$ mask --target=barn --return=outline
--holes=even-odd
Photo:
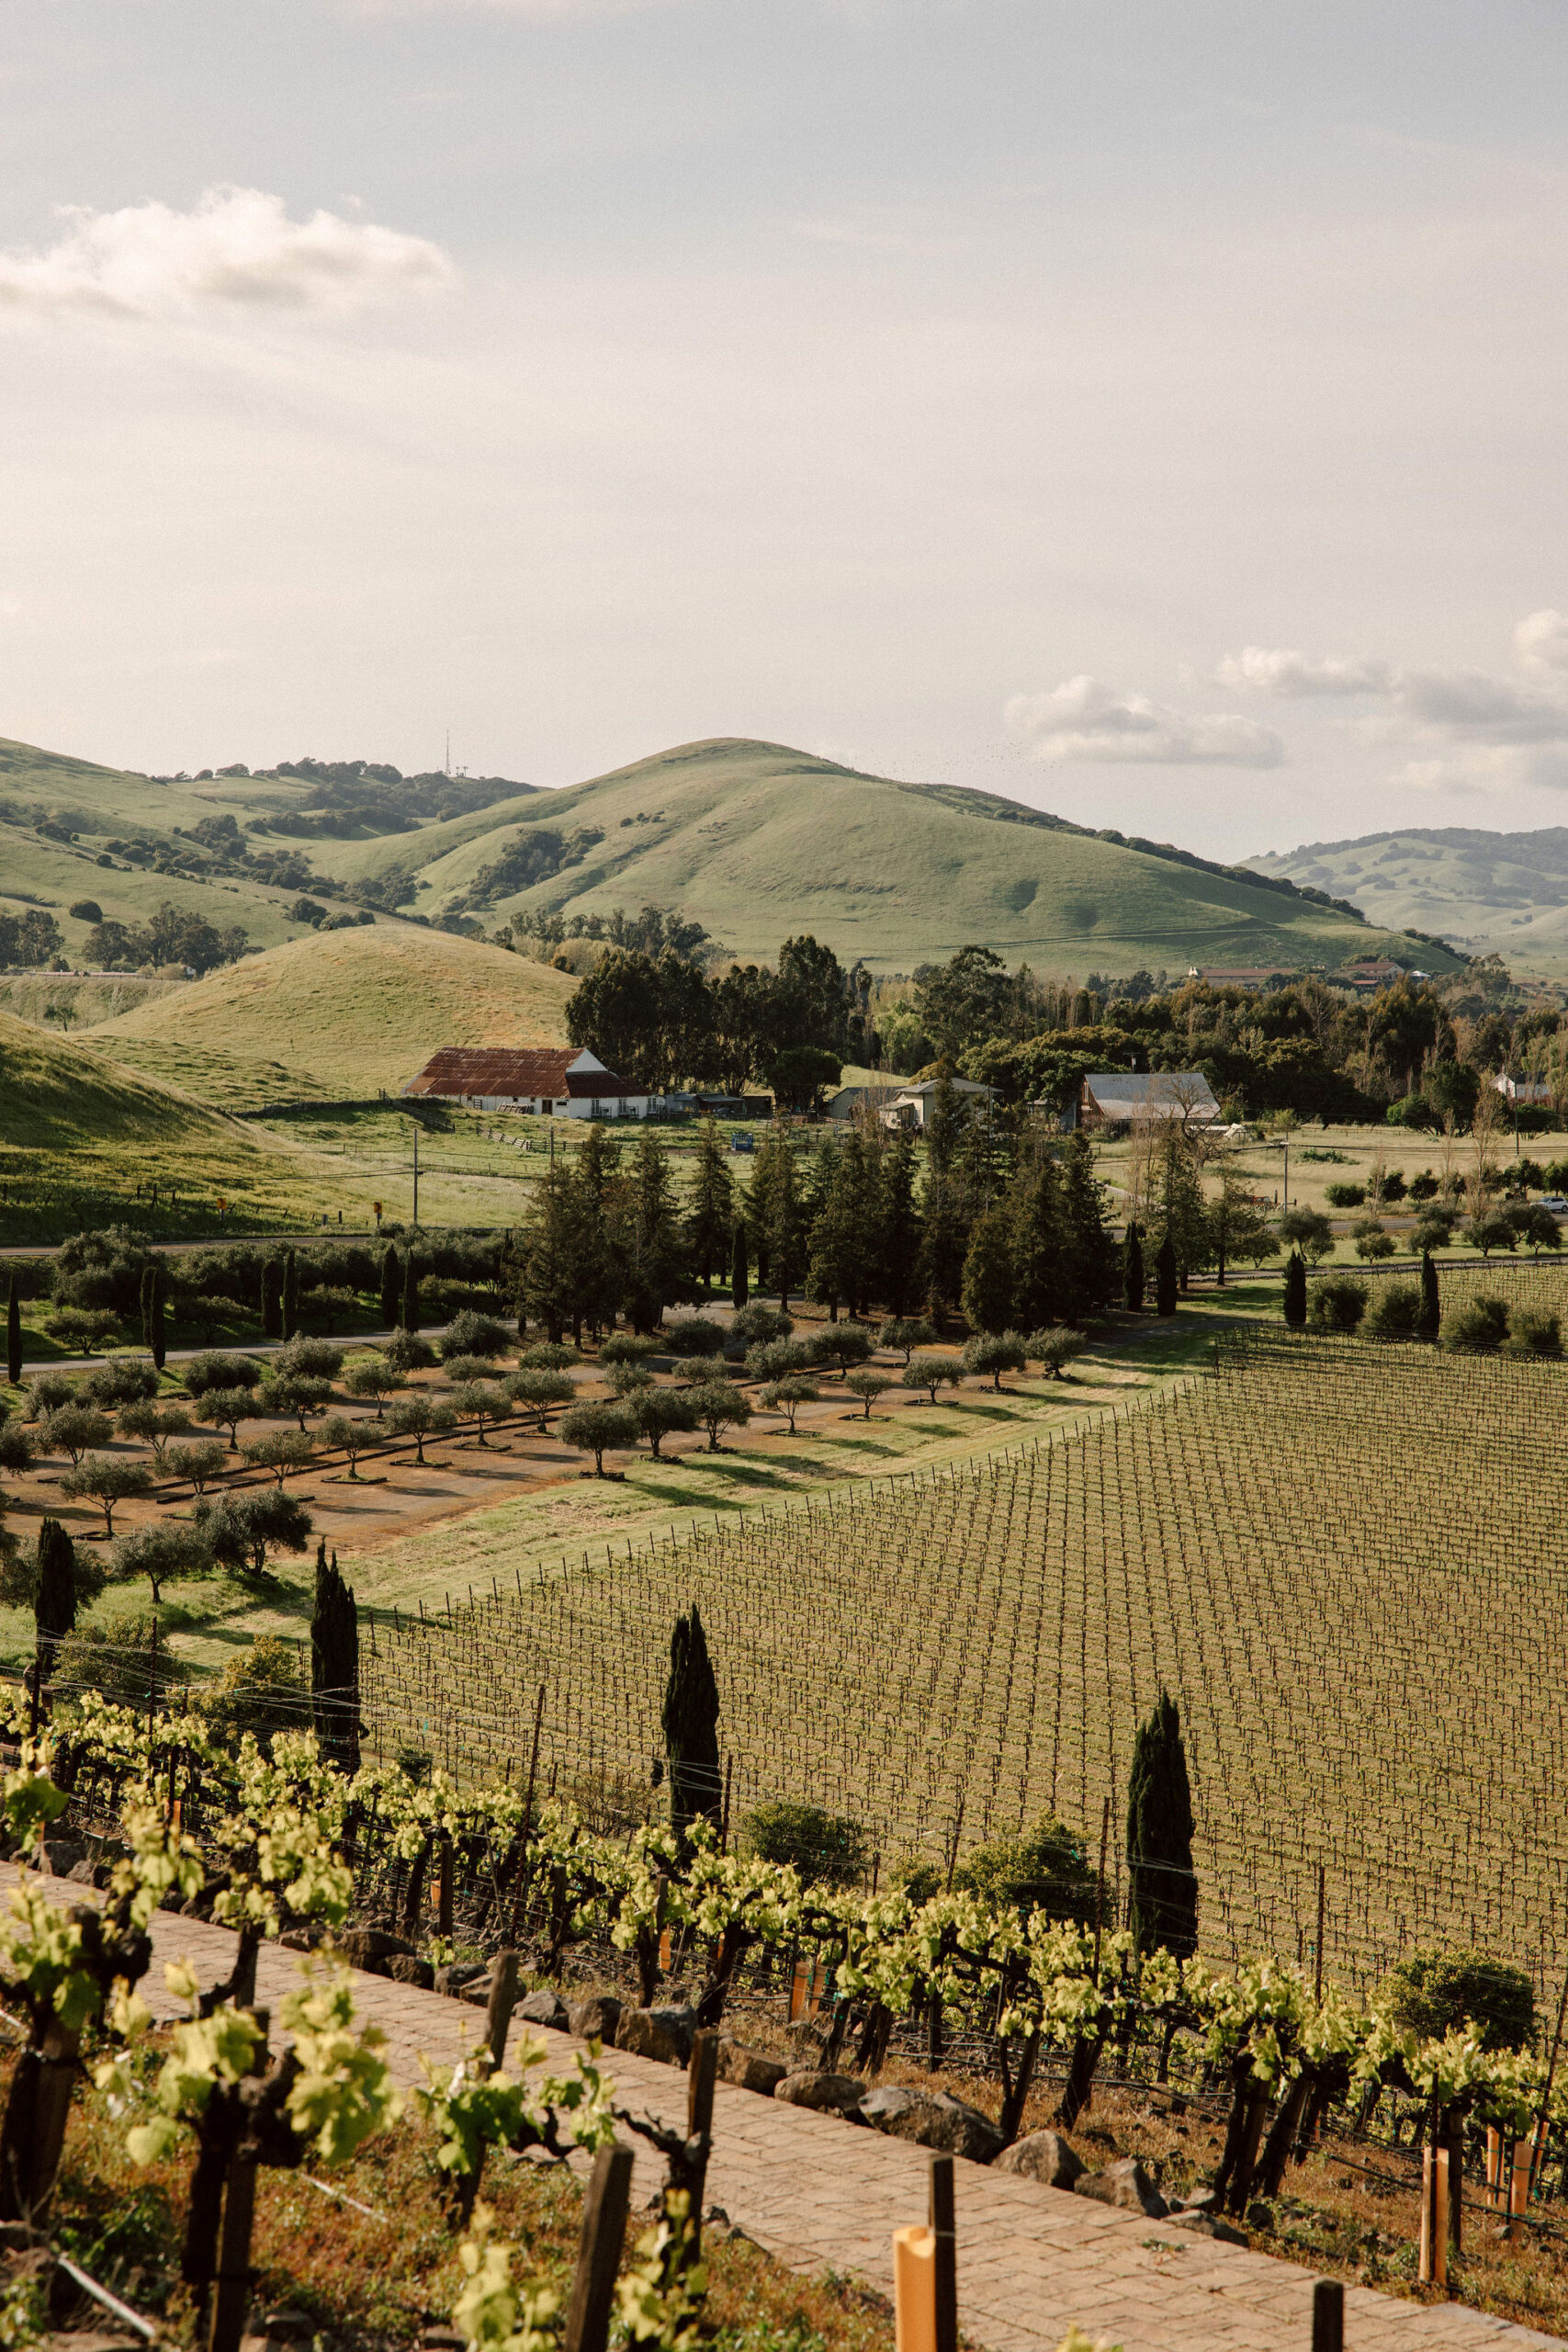
[[[655,1105],[655,1098],[627,1083],[589,1050],[568,1048],[447,1047],[438,1050],[403,1091],[405,1096],[450,1101],[485,1111],[514,1111],[558,1116],[644,1118]]]

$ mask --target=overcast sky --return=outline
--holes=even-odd
[[[1234,855],[1400,824],[1519,826],[1568,821],[1568,560],[1564,541],[1568,22],[1559,0],[1281,6],[1197,0],[0,0],[0,733],[138,768],[348,755],[457,765],[558,785],[704,735],[756,734],[897,775],[990,786],[1073,817]]]

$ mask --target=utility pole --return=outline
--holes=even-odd
[[[420,1126],[416,1118],[413,1130],[413,1201],[412,1224],[416,1229],[419,1222],[419,1139]]]

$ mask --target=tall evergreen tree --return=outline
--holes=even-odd
[[[1421,1293],[1421,1311],[1418,1328],[1422,1338],[1433,1341],[1438,1339],[1441,1317],[1439,1282],[1437,1269],[1428,1250],[1424,1250],[1420,1274]]]
[[[554,1163],[536,1189],[530,1208],[521,1295],[527,1316],[543,1324],[550,1340],[558,1344],[569,1323],[581,1328],[580,1287],[577,1277],[576,1228],[571,1186],[564,1164]]]
[[[421,1326],[420,1290],[420,1272],[417,1260],[411,1246],[406,1254],[403,1268],[403,1287],[400,1320],[402,1329],[411,1336],[418,1334]]]
[[[1300,1251],[1292,1250],[1285,1268],[1283,1307],[1284,1321],[1288,1326],[1299,1329],[1305,1326],[1307,1307],[1306,1266]]]
[[[575,1337],[580,1340],[584,1318],[595,1332],[613,1327],[627,1285],[626,1209],[618,1145],[600,1121],[592,1121],[570,1180],[577,1295],[573,1321]]]
[[[13,1270],[9,1279],[6,1333],[7,1375],[11,1386],[19,1385],[22,1377],[23,1361],[19,1293],[17,1275]]]
[[[339,1573],[334,1550],[329,1565],[324,1539],[318,1545],[311,1629],[311,1688],[314,1727],[324,1752],[350,1775],[360,1767],[359,1661],[356,1611],[354,1592]]]
[[[1015,1238],[1014,1249],[1018,1289],[1012,1319],[1021,1329],[1037,1329],[1066,1318],[1069,1310],[1060,1170],[1054,1154],[1045,1153],[1034,1166],[1021,1170],[1014,1190]]]
[[[1197,1949],[1198,1904],[1192,1849],[1195,1825],[1179,1708],[1162,1689],[1156,1706],[1135,1736],[1129,1788],[1126,1842],[1129,1874],[1129,1926],[1140,1954],[1164,1948],[1180,1960],[1191,1956]]]
[[[638,1331],[656,1330],[664,1306],[673,1302],[680,1289],[683,1249],[667,1156],[652,1129],[645,1127],[637,1144],[631,1170],[626,1244],[626,1301],[629,1317]]]
[[[865,1231],[865,1154],[861,1136],[852,1127],[840,1146],[830,1141],[823,1155],[821,1204],[809,1231],[810,1254],[806,1281],[807,1296],[829,1305],[830,1320],[837,1321],[840,1302],[853,1306],[863,1277],[867,1248],[875,1242]]]
[[[166,1330],[165,1309],[167,1274],[164,1260],[160,1256],[150,1270],[151,1288],[148,1309],[148,1343],[155,1369],[161,1374],[164,1368],[166,1354]]]
[[[1173,1317],[1177,1311],[1178,1289],[1178,1263],[1172,1234],[1168,1228],[1162,1236],[1156,1261],[1156,1315],[1162,1317]]]
[[[915,1200],[915,1141],[909,1130],[901,1128],[896,1134],[880,1166],[879,1227],[876,1254],[881,1295],[896,1317],[906,1315],[915,1290],[916,1271],[920,1255],[921,1226]]]
[[[272,1257],[263,1262],[261,1290],[262,1315],[264,1336],[273,1340],[281,1340],[283,1336],[282,1295],[283,1286],[283,1262],[278,1257]]]
[[[1171,1240],[1179,1290],[1186,1291],[1190,1275],[1213,1262],[1213,1247],[1212,1229],[1200,1175],[1191,1147],[1172,1122],[1163,1138],[1157,1177],[1161,1228]]]
[[[1145,1271],[1140,1229],[1135,1219],[1129,1219],[1122,1255],[1122,1283],[1123,1304],[1128,1311],[1140,1314],[1145,1310]]]
[[[282,1295],[283,1334],[285,1340],[292,1339],[298,1330],[299,1317],[299,1272],[295,1250],[291,1248],[286,1250]]]
[[[788,1293],[803,1281],[807,1261],[805,1208],[800,1171],[787,1129],[777,1120],[770,1127],[759,1152],[750,1189],[750,1215],[758,1244],[759,1288],[764,1281],[778,1293],[781,1309],[787,1308]]]
[[[963,1106],[964,1098],[960,1097],[953,1086],[951,1069],[944,1061],[939,1068],[935,1091],[930,1104],[924,1131],[929,1175],[945,1176],[955,1167],[967,1122]]]
[[[40,1521],[37,1543],[34,1584],[34,1608],[39,1679],[46,1681],[52,1671],[59,1643],[74,1628],[78,1607],[73,1544],[60,1521],[47,1515]]]
[[[738,1215],[733,1221],[731,1242],[730,1297],[733,1308],[738,1312],[742,1311],[749,1302],[749,1244],[746,1220]]]
[[[686,1245],[689,1266],[707,1292],[716,1272],[722,1270],[730,1252],[730,1238],[734,1216],[734,1188],[727,1156],[711,1115],[702,1121],[686,1220]]]
[[[976,1332],[998,1333],[1010,1327],[1017,1310],[1018,1283],[1012,1244],[1014,1219],[1010,1205],[998,1199],[976,1220],[964,1262],[962,1288],[962,1306],[966,1319]]]
[[[1104,1215],[1104,1189],[1095,1175],[1092,1149],[1087,1135],[1079,1128],[1068,1136],[1061,1153],[1061,1205],[1066,1305],[1069,1320],[1080,1321],[1109,1301],[1113,1294],[1113,1253]]]
[[[384,1328],[389,1329],[395,1327],[399,1319],[402,1285],[401,1269],[395,1245],[389,1241],[382,1259],[380,1291],[381,1321]]]
[[[671,1826],[683,1843],[694,1820],[706,1817],[716,1829],[721,1821],[722,1788],[717,1736],[719,1696],[698,1608],[694,1602],[689,1611],[677,1616],[671,1636],[670,1670],[660,1713],[669,1769]]]
[[[921,1239],[916,1269],[916,1283],[928,1301],[939,1302],[939,1319],[958,1304],[970,1237],[970,1221],[964,1187],[952,1172],[929,1168],[921,1201]]]

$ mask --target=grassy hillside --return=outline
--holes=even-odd
[[[490,928],[521,911],[605,914],[651,902],[697,920],[740,956],[771,957],[789,933],[810,930],[849,960],[905,971],[976,941],[1054,975],[1244,962],[1326,967],[1392,945],[1382,915],[1370,925],[1235,869],[1095,833],[994,795],[889,781],[774,744],[727,738],[686,745],[562,791],[441,776],[402,781],[389,792],[271,775],[160,783],[0,741],[0,905],[41,899],[62,925],[69,956],[79,959],[88,930],[67,910],[85,898],[127,924],[143,920],[165,899],[268,947],[302,935],[289,913],[301,893],[337,911],[366,899],[434,921],[464,914]]]
[[[1415,829],[1303,847],[1247,861],[1258,872],[1284,877],[1354,900],[1374,922],[1428,930],[1475,953],[1499,951],[1511,965],[1568,965],[1568,828],[1553,827],[1517,834],[1466,828]]]
[[[721,740],[686,746],[526,805],[517,817],[453,842],[423,869],[431,911],[468,908],[490,923],[523,910],[605,913],[651,901],[695,918],[740,956],[769,956],[790,932],[811,930],[845,957],[905,970],[974,941],[1051,972],[1258,961],[1330,966],[1387,947],[1387,935],[1321,904],[1258,888],[1247,876],[1145,853],[989,795],[887,781],[775,745]],[[544,827],[563,837],[598,832],[576,864],[518,890],[485,888],[484,867]]]
[[[306,1218],[344,1209],[362,1217],[365,1204],[338,1170],[283,1140],[257,1134],[167,1086],[130,1071],[88,1047],[66,1043],[0,1012],[0,1240],[11,1245],[47,1240],[130,1216],[155,1229],[160,1223],[145,1204],[154,1183],[163,1201],[178,1200],[181,1230],[258,1229],[297,1226]]]
[[[399,1090],[441,1045],[536,1045],[565,1042],[564,1010],[575,984],[569,975],[502,949],[403,923],[316,933],[214,973],[120,1016],[93,1032],[93,1043],[106,1055],[186,1087],[205,1098],[248,1108],[264,1100],[363,1096]]]

